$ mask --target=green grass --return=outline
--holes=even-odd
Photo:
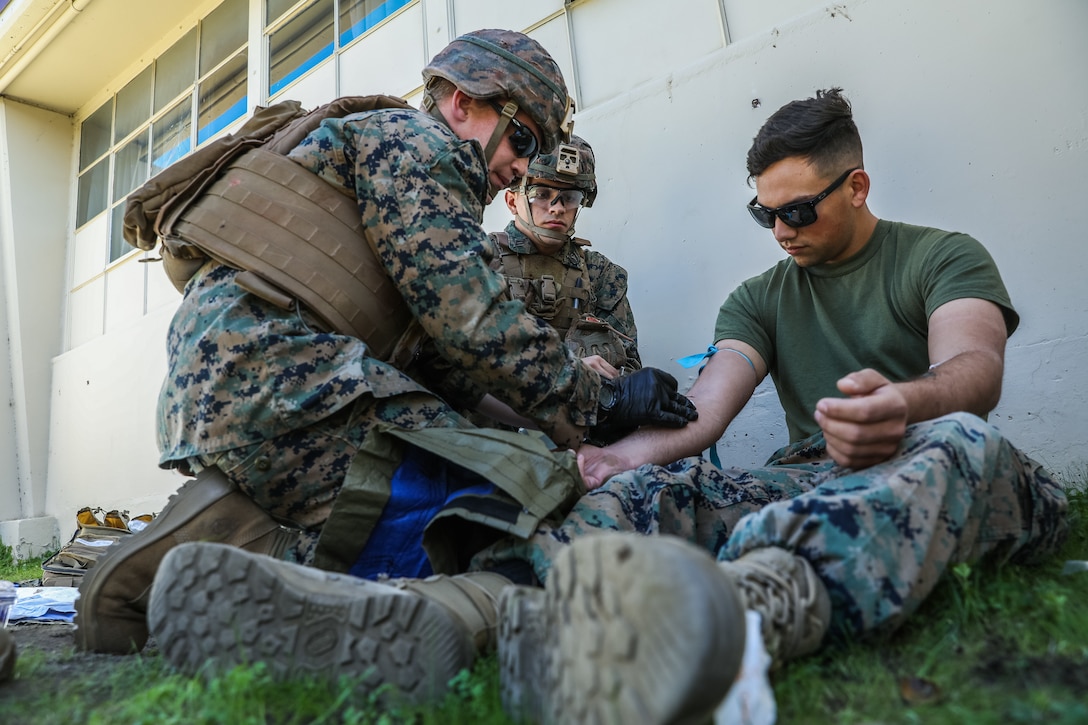
[[[780,723],[1002,723],[1088,723],[1088,702],[1082,693],[1088,691],[1088,571],[1064,576],[1061,572],[1065,560],[1088,560],[1088,495],[1083,488],[1070,492],[1072,533],[1062,552],[1036,568],[1009,566],[996,570],[959,564],[904,627],[887,638],[828,647],[813,657],[789,664],[774,680]],[[908,688],[910,703],[900,693],[900,678],[917,678],[937,695],[932,703],[917,695],[924,687]]]
[[[39,579],[42,574],[41,564],[52,554],[46,554],[40,557],[18,562],[14,561],[11,548],[0,546],[0,580],[7,580],[17,582],[22,582]]]
[[[58,667],[41,652],[20,653],[16,673],[20,686],[39,682],[38,691],[8,702],[0,689],[0,721],[8,725],[69,725],[76,722],[91,725],[284,725],[393,725],[405,722],[420,725],[487,725],[508,722],[499,703],[497,660],[493,657],[481,659],[471,672],[465,670],[454,679],[443,702],[422,707],[396,703],[396,693],[381,691],[364,695],[356,694],[355,682],[346,679],[334,684],[317,681],[276,682],[263,665],[239,666],[215,678],[179,675],[158,654],[130,656],[104,674],[94,669],[102,661],[70,653],[67,660],[80,663],[81,672],[58,677]]]
[[[382,692],[353,697],[352,682],[344,680],[339,687],[317,682],[300,682],[288,687],[274,681],[262,665],[234,668],[224,676],[206,681],[200,677],[192,678],[170,673],[160,659],[150,666],[158,673],[146,690],[139,695],[96,710],[88,721],[92,725],[112,725],[116,723],[131,723],[135,725],[182,725],[230,723],[280,723],[287,725],[343,724],[348,725],[391,725],[408,722],[424,725],[470,725],[474,723],[505,723],[499,702],[497,664],[493,657],[480,662],[472,672],[464,672],[451,682],[451,691],[439,706],[419,707],[381,703]]]
[[[1082,489],[1070,492],[1072,533],[1062,552],[1038,567],[1007,567],[997,570],[960,565],[943,581],[918,613],[901,629],[887,638],[829,646],[811,657],[788,664],[773,677],[779,723],[1002,723],[1088,723],[1088,705],[1082,693],[1088,690],[1088,572],[1061,575],[1066,559],[1088,560],[1088,494]],[[416,723],[426,725],[507,723],[499,705],[497,664],[494,656],[481,659],[473,670],[457,676],[444,703],[426,708],[399,706],[394,701],[353,694],[352,683],[275,683],[261,665],[238,668],[219,678],[184,677],[171,671],[158,655],[129,658],[106,677],[95,677],[93,667],[59,685],[51,682],[34,696],[9,704],[0,691],[4,722],[109,724],[118,723],[267,725]],[[32,683],[51,668],[42,655],[31,652],[18,660],[18,679]],[[0,551],[0,578],[22,580],[36,578],[40,560],[15,569]],[[900,678],[917,678],[913,693],[935,693],[932,701],[907,703],[901,695]]]

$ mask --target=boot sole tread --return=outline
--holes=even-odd
[[[363,597],[355,584],[324,585],[316,581],[284,579],[283,563],[219,544],[180,545],[165,557],[157,576],[148,614],[149,625],[166,659],[184,672],[210,671],[219,673],[236,665],[262,661],[279,680],[306,676],[333,679],[343,676],[358,679],[360,688],[368,692],[388,683],[412,700],[424,700],[444,691],[450,678],[471,664],[474,654],[441,604],[397,590],[369,592]]]

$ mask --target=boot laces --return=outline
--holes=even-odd
[[[764,642],[775,663],[797,655],[808,649],[807,644],[815,635],[821,637],[826,624],[818,614],[817,597],[822,585],[807,562],[783,550],[773,565],[763,557],[747,555],[726,565],[735,569],[735,582],[746,600],[746,607],[761,613]],[[786,555],[793,561],[785,560]]]

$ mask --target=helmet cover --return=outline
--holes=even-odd
[[[591,146],[579,136],[572,135],[568,143],[561,143],[550,152],[538,155],[528,166],[527,177],[537,179],[567,184],[584,192],[585,196],[582,206],[591,207],[597,193],[597,186],[595,178],[595,156]]]
[[[446,79],[469,96],[479,99],[509,99],[530,116],[543,132],[542,148],[552,148],[569,139],[573,107],[561,71],[552,57],[539,43],[523,33],[508,30],[484,29],[459,36],[437,54],[423,70],[424,85],[429,85],[434,78]]]

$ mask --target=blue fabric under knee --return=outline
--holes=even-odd
[[[391,484],[391,495],[366,545],[349,571],[354,576],[371,579],[384,575],[395,577],[425,577],[434,573],[422,546],[423,532],[429,521],[451,500],[463,494],[485,495],[495,491],[495,486],[481,477],[442,458],[413,446],[406,446],[402,462],[394,474]]]

